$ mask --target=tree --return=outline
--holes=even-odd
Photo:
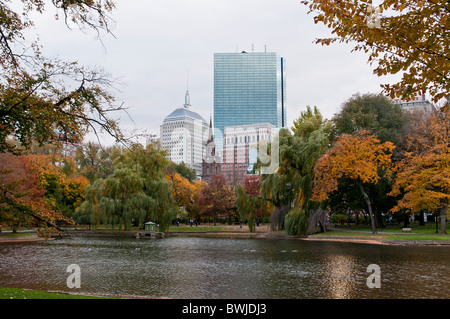
[[[380,177],[380,171],[387,171],[391,165],[391,157],[394,146],[392,142],[386,142],[382,144],[375,136],[370,134],[366,131],[361,131],[355,134],[351,135],[344,134],[337,138],[336,144],[321,157],[316,164],[315,169],[315,177],[312,200],[320,202],[328,199],[330,194],[338,189],[338,182],[342,179],[348,179],[354,182],[359,189],[366,203],[371,220],[372,232],[376,234],[376,227],[372,207],[371,199],[365,189],[366,185],[379,183]]]
[[[333,38],[316,39],[316,44],[329,45],[336,42],[345,43],[356,42],[353,51],[363,51],[369,54],[368,62],[377,64],[373,72],[379,76],[402,73],[402,78],[400,82],[393,85],[382,85],[384,91],[392,97],[399,97],[405,100],[428,92],[436,103],[443,98],[450,96],[450,83],[449,79],[450,69],[450,3],[446,0],[427,1],[419,0],[385,0],[378,6],[374,7],[371,0],[344,1],[322,0],[304,0],[300,2],[309,7],[309,13],[314,13],[314,23],[322,23],[332,30]],[[448,103],[443,109],[448,109]]]
[[[218,217],[230,220],[232,216],[232,212],[234,208],[235,200],[235,194],[227,185],[225,178],[221,175],[214,177],[211,182],[200,190],[199,199],[199,204],[201,208],[201,215],[209,218],[209,219],[213,218],[215,224]]]
[[[183,162],[179,164],[174,163],[170,164],[167,170],[168,174],[172,174],[177,173],[181,176],[187,179],[190,183],[194,183],[197,177],[197,174],[195,170],[189,167]]]
[[[239,212],[241,219],[244,218],[248,220],[248,224],[250,232],[255,232],[256,219],[260,217],[265,213],[266,207],[266,200],[261,197],[260,191],[261,177],[257,175],[250,175],[245,178],[243,185],[239,184],[236,188],[236,206]]]
[[[87,142],[80,145],[77,149],[75,159],[78,164],[78,173],[83,176],[87,178],[91,183],[100,178],[105,178],[113,173],[113,164],[114,158],[113,153],[117,146],[103,147],[99,144],[91,142]]]
[[[198,198],[198,194],[201,190],[208,183],[198,180],[192,183],[189,180],[173,170],[167,169],[166,179],[170,182],[172,191],[172,196],[177,206],[183,211],[191,218],[198,219],[199,217],[199,208],[197,204]]]
[[[73,221],[52,208],[45,197],[46,192],[40,182],[39,174],[30,158],[26,156],[17,157],[9,153],[0,153],[0,223],[4,225],[13,227],[14,231],[18,226],[29,227],[37,227],[39,232],[44,236],[49,236],[49,233],[54,230],[61,231],[56,223],[64,223],[73,224]]]
[[[172,189],[172,195],[174,199],[178,206],[183,207],[187,207],[191,203],[194,192],[194,185],[189,182],[190,181],[177,173],[176,173],[166,175],[167,180],[171,181]]]
[[[78,205],[84,200],[84,189],[90,182],[82,176],[75,175],[74,163],[68,158],[64,159],[59,159],[58,166],[53,163],[52,162],[53,157],[48,155],[28,155],[28,157],[39,177],[39,182],[45,191],[45,195],[44,196],[52,209],[62,213],[65,217],[72,217],[73,214]]]
[[[306,111],[301,112],[300,116],[294,121],[292,129],[293,134],[287,130],[280,130],[279,141],[280,165],[276,173],[263,177],[261,188],[263,196],[274,204],[275,209],[271,216],[277,220],[278,226],[285,226],[288,234],[294,235],[305,234],[307,230],[310,210],[318,209],[317,203],[311,202],[314,174],[314,166],[316,162],[329,146],[332,140],[332,127],[331,122],[323,118],[318,108],[307,106]],[[280,216],[287,212],[287,216]]]
[[[126,149],[118,149],[110,154],[114,159],[114,172],[105,178],[96,180],[93,184],[86,188],[85,196],[86,200],[82,203],[77,211],[77,217],[86,220],[89,215],[92,222],[98,223],[99,219],[112,226],[119,224],[119,228],[129,229],[132,219],[138,224],[151,220],[157,222],[161,231],[167,231],[175,212],[175,205],[171,190],[171,184],[163,177],[169,163],[166,157],[167,153],[159,148],[154,144],[150,144],[145,148],[139,144],[135,144]]]
[[[191,202],[188,206],[187,209],[191,217],[197,220],[200,220],[201,215],[203,211],[203,207],[202,205],[201,198],[203,190],[204,189],[208,186],[208,183],[204,181],[198,180],[196,180],[193,185],[194,186],[194,190]]]
[[[400,106],[392,103],[389,99],[380,94],[356,94],[343,103],[340,112],[333,117],[334,130],[336,135],[347,134],[352,134],[364,130],[369,131],[377,137],[381,143],[389,141],[395,144],[392,160],[397,162],[404,156],[406,145],[406,135],[411,131],[411,115],[402,110]],[[391,191],[392,179],[382,177],[377,184],[367,185],[366,190],[372,200],[372,205],[377,227],[384,227],[383,223],[382,212],[388,212],[395,204],[395,199],[386,195]],[[339,191],[333,193],[330,197],[335,204],[338,201],[346,202],[347,206],[352,208],[358,210],[358,206],[354,206],[359,201],[353,201],[353,205],[349,203],[344,199],[353,193],[352,188],[353,182],[339,181]],[[359,208],[363,208],[365,204]]]
[[[295,120],[292,130],[294,134],[293,139],[293,146],[284,156],[289,164],[287,173],[293,175],[292,186],[296,194],[293,210],[286,216],[286,226],[288,233],[297,235],[304,234],[308,231],[310,213],[312,210],[316,211],[319,209],[319,205],[311,200],[313,187],[313,181],[315,177],[314,167],[316,163],[323,154],[330,146],[333,138],[332,124],[329,120],[324,119],[317,107],[312,108],[308,106],[305,112],[301,112],[300,117]]]
[[[24,0],[22,11],[4,1],[0,5],[0,151],[10,151],[18,154],[21,149],[7,140],[11,133],[19,140],[22,147],[28,148],[34,140],[40,144],[51,142],[55,143],[62,140],[66,142],[79,142],[89,128],[96,133],[100,128],[122,142],[124,139],[117,122],[110,117],[111,112],[123,110],[123,105],[115,105],[115,98],[107,91],[113,83],[103,71],[91,70],[81,66],[76,62],[65,62],[58,59],[48,59],[42,55],[39,43],[30,39],[28,30],[33,26],[32,13],[43,13],[47,5],[45,1]],[[109,19],[107,15],[114,7],[113,2],[108,0],[55,0],[51,2],[64,17],[66,24],[73,23],[79,26],[93,30],[99,34],[103,31],[109,33]]]
[[[351,98],[344,102],[339,113],[334,116],[332,120],[336,135],[345,134],[352,134],[362,130],[366,130],[370,131],[379,138],[382,143],[389,141],[393,143],[397,146],[401,143],[408,129],[409,117],[407,113],[403,111],[399,105],[394,104],[387,98],[380,94],[354,94]]]
[[[395,213],[402,211],[414,213],[424,210],[438,212],[441,220],[441,233],[446,234],[446,214],[450,200],[450,111],[445,111],[441,113],[435,112],[423,121],[418,122],[415,128],[415,134],[411,138],[411,146],[410,151],[407,156],[398,166],[398,170],[393,188],[390,195],[395,196],[401,196],[396,205],[390,210]]]

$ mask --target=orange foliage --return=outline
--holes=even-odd
[[[33,163],[29,157],[25,156],[17,156],[7,153],[1,153],[0,158],[0,217],[4,226],[17,227],[19,226],[44,228],[45,230],[52,229],[58,229],[54,222],[61,221],[72,223],[71,219],[67,218],[60,213],[52,209],[44,196],[46,192],[40,182],[39,175]]]
[[[398,173],[390,195],[395,196],[404,193],[404,196],[399,200],[397,204],[391,211],[396,212],[403,210],[414,213],[425,209],[429,211],[434,211],[443,210],[440,214],[444,214],[450,200],[450,111],[440,113],[436,113],[424,118],[415,125],[415,131],[411,134],[410,139],[411,143],[409,153],[406,154],[406,158],[401,162],[398,168]]]
[[[315,167],[315,177],[312,201],[320,201],[328,199],[328,195],[338,189],[338,179],[345,178],[357,181],[361,183],[370,183],[374,184],[378,183],[380,177],[378,173],[379,168],[387,170],[391,167],[391,157],[394,146],[392,142],[386,142],[382,144],[375,136],[366,131],[362,131],[356,134],[350,135],[345,134],[339,137],[335,146],[325,153],[318,161]]]

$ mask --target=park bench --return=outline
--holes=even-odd
[[[402,228],[402,232],[411,232],[412,228]]]

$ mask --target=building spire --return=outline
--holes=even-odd
[[[185,96],[185,101],[184,108],[189,109],[190,105],[191,107],[190,101],[190,97],[189,92],[187,89]]]
[[[209,138],[208,142],[209,141],[213,142],[214,140],[213,135],[212,120],[212,116],[210,113],[210,119],[209,134]]]
[[[189,87],[189,71],[187,71],[187,84],[185,97],[185,101],[184,108],[189,109],[190,105],[191,106],[190,102]]]
[[[206,155],[209,157],[214,157],[215,155],[215,150],[216,146],[214,140],[212,122],[212,117],[210,114],[210,120],[209,133],[209,137],[206,146]]]

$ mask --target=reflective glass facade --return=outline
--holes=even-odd
[[[224,128],[230,126],[264,123],[269,123],[279,128],[286,126],[286,94],[285,61],[279,54],[271,52],[257,52],[243,53],[215,53],[214,58],[214,129],[215,139],[218,150],[222,150]]]

